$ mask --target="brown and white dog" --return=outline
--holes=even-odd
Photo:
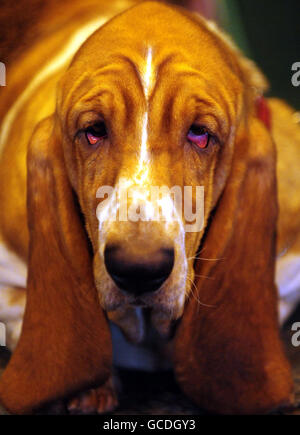
[[[294,397],[291,373],[280,342],[275,277],[276,255],[285,252],[278,262],[277,283],[283,292],[293,283],[293,292],[298,291],[300,254],[300,178],[300,129],[293,120],[293,110],[278,100],[265,101],[260,98],[267,86],[265,79],[255,66],[241,55],[219,30],[199,16],[156,2],[141,3],[101,25],[125,6],[118,4],[104,17],[98,3],[89,1],[77,18],[47,33],[10,68],[9,84],[2,93],[0,109],[1,125],[0,199],[1,269],[0,320],[7,325],[9,346],[15,351],[0,381],[0,401],[12,413],[24,413],[61,398],[71,398],[93,387],[88,397],[71,399],[70,406],[103,412],[112,408],[116,401],[111,385],[112,367],[112,348],[109,321],[118,326],[132,343],[143,342],[143,309],[149,311],[151,324],[167,342],[177,380],[185,393],[200,406],[214,412],[227,413],[266,412],[291,403]],[[178,214],[172,196],[167,194],[161,198],[160,207],[165,219],[155,220],[151,211],[156,204],[142,195],[138,202],[145,212],[145,219],[123,221],[112,218],[121,201],[115,196],[104,208],[98,193],[101,186],[111,186],[113,191],[138,186],[147,191],[153,186],[204,187],[204,223],[200,231],[187,232],[185,218]],[[19,339],[25,300],[26,306],[22,331]],[[136,205],[134,195],[129,200],[129,206]],[[196,199],[192,194],[191,201],[194,207]],[[276,174],[276,143],[278,158]]]

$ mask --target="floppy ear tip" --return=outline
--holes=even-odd
[[[32,137],[28,155],[27,200],[30,237],[28,265],[27,300],[21,336],[17,346],[0,380],[0,402],[12,413],[28,413],[44,404],[60,399],[83,390],[100,386],[106,381],[111,373],[112,361],[111,339],[107,321],[99,303],[93,277],[87,238],[72,195],[72,191],[65,169],[62,150],[57,135],[55,115],[40,122]],[[46,212],[44,219],[40,219],[42,209]]]
[[[29,352],[24,359],[23,357],[25,353],[21,348],[22,357],[18,358],[18,356],[10,362],[0,379],[0,404],[9,412],[15,414],[30,414],[39,409],[58,400],[63,399],[82,391],[86,391],[89,388],[99,387],[105,383],[111,374],[112,361],[111,360],[111,349],[107,345],[107,349],[102,347],[101,358],[98,358],[99,365],[89,364],[85,361],[82,362],[83,355],[79,355],[79,359],[73,358],[72,362],[75,366],[66,365],[66,369],[59,366],[54,370],[46,369],[42,362],[41,367],[37,366],[32,367]],[[80,382],[76,382],[76,370],[80,371],[80,366],[85,366],[85,377],[81,377]],[[44,389],[40,390],[39,380],[40,377]],[[66,373],[64,379],[62,379],[62,373]],[[45,377],[45,372],[48,372],[48,378]],[[80,352],[85,350],[81,347]],[[40,375],[36,371],[41,371]]]
[[[233,414],[265,414],[292,407],[294,403],[295,398],[294,394],[293,381],[290,370],[286,361],[282,361],[275,370],[274,366],[271,371],[261,376],[255,377],[250,381],[245,383],[242,376],[239,383],[227,381],[212,375],[211,380],[204,375],[200,378],[194,377],[197,372],[197,363],[190,354],[188,362],[177,365],[176,378],[183,391],[196,405],[212,413]]]

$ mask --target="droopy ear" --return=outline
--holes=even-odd
[[[197,260],[195,266],[197,294],[198,303],[194,297],[189,300],[175,336],[175,369],[178,381],[185,392],[200,406],[213,412],[226,413],[263,413],[291,403],[293,387],[289,365],[283,353],[277,322],[277,294],[274,281],[275,244],[277,209],[274,147],[268,132],[257,118],[249,121],[248,135],[243,134],[236,143],[231,171],[227,184],[211,219],[202,248],[204,257],[216,261]]]
[[[16,349],[0,381],[0,401],[12,413],[22,413],[29,412],[45,403],[71,394],[84,388],[101,384],[106,381],[110,373],[112,355],[110,334],[105,316],[100,307],[93,279],[92,264],[88,248],[88,241],[76,207],[71,187],[67,178],[62,149],[54,127],[53,118],[42,121],[32,139],[28,155],[28,219],[30,236],[27,302],[22,333]]]

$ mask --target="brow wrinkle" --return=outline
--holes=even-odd
[[[140,72],[135,62],[130,58],[125,55],[120,55],[119,58],[128,64],[132,68],[134,72],[136,77],[138,78],[138,82],[140,90],[143,92],[144,88],[143,87],[143,82],[141,77]]]

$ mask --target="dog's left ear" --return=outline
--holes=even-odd
[[[209,261],[198,259],[195,265],[197,296],[189,299],[175,335],[175,368],[177,379],[185,392],[200,406],[210,411],[224,413],[247,413],[266,412],[291,403],[293,387],[290,368],[282,350],[277,319],[277,293],[274,281],[275,250],[277,210],[275,147],[269,133],[260,120],[252,117],[236,142],[232,166],[228,181],[211,219],[201,249]]]
[[[78,391],[103,384],[111,374],[112,354],[110,333],[105,315],[100,306],[93,278],[92,261],[87,238],[76,199],[67,175],[62,146],[61,134],[54,116],[42,121],[37,128],[30,143],[27,162],[28,171],[27,192],[27,208],[30,239],[28,265],[27,301],[21,337],[9,363],[0,380],[0,401],[11,413],[27,413],[50,402],[73,394]]]

